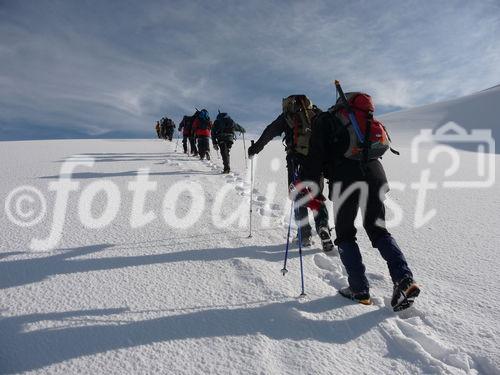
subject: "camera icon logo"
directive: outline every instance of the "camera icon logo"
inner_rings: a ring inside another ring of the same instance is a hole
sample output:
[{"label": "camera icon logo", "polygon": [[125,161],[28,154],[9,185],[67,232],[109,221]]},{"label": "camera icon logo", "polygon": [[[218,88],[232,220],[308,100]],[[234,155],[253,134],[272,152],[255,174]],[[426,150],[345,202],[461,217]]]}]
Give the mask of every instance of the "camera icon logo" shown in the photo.
[{"label": "camera icon logo", "polygon": [[[444,172],[444,180],[441,185],[446,188],[485,188],[492,187],[495,182],[495,141],[492,135],[491,129],[473,129],[469,132],[464,128],[453,122],[449,122],[436,129],[434,132],[430,129],[422,129],[419,135],[413,139],[411,146],[411,162],[415,164],[421,161],[420,157],[424,148],[428,145],[433,145],[427,155],[427,163],[431,164],[435,163],[439,155],[444,154],[451,158],[451,164]],[[469,162],[464,168],[461,162],[461,157],[456,147],[451,145],[466,145],[468,150],[474,150],[476,155],[475,166],[472,168]]]}]

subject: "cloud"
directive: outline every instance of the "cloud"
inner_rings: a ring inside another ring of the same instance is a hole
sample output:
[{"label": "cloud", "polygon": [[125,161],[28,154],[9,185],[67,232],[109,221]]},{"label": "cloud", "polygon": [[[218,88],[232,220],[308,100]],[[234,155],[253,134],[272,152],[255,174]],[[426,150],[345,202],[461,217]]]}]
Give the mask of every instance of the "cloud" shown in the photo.
[{"label": "cloud", "polygon": [[230,112],[236,120],[257,130],[274,119],[280,110],[281,98],[292,93],[306,92],[320,107],[326,108],[334,101],[333,78],[341,79],[347,91],[360,90],[370,92],[381,109],[404,108],[459,96],[497,84],[500,71],[500,44],[497,37],[500,31],[500,7],[497,2],[365,1],[344,2],[324,1],[282,1],[258,2],[192,1],[101,2],[97,1],[0,2],[0,85],[0,140],[18,129],[20,138],[28,126],[31,138],[36,129],[48,134],[100,136],[114,134],[152,136],[152,122],[166,114],[177,120],[203,106],[213,113],[218,109]]}]

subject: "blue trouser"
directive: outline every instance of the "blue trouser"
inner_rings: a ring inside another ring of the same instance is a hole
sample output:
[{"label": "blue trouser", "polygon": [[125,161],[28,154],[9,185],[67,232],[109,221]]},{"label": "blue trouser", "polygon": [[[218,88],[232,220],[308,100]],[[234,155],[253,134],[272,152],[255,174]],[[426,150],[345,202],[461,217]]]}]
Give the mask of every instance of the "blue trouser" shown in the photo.
[{"label": "blue trouser", "polygon": [[[378,249],[381,255],[387,264],[392,281],[396,282],[407,276],[412,277],[412,273],[401,250],[395,240],[384,226],[385,216],[385,208],[379,193],[383,185],[373,182],[368,184],[368,192],[366,206],[363,213],[363,225],[374,247]],[[349,284],[354,293],[369,290],[369,284],[365,274],[365,269],[359,247],[356,242],[356,230],[354,223],[359,207],[360,190],[355,190],[342,204],[336,211],[335,220],[335,227],[337,238],[335,242],[338,246],[341,259],[347,271]],[[341,191],[344,192],[350,184],[343,184]]]},{"label": "blue trouser", "polygon": [[[365,275],[365,269],[359,247],[355,241],[337,243],[341,260],[347,272],[349,285],[354,292],[360,292],[369,290],[369,283]],[[413,277],[403,254],[393,237],[389,234],[380,237],[376,242],[375,246],[379,251],[381,255],[387,264],[391,278],[394,283],[406,277]]]}]

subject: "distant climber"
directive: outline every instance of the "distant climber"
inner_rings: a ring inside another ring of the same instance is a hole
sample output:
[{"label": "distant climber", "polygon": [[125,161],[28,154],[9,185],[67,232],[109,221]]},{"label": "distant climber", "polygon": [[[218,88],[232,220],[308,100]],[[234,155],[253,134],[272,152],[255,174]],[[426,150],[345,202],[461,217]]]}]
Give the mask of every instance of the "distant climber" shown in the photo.
[{"label": "distant climber", "polygon": [[[315,119],[322,111],[312,103],[306,95],[292,95],[283,99],[282,106],[283,111],[271,124],[267,126],[260,137],[248,150],[249,157],[259,153],[269,141],[278,136],[285,134],[287,168],[288,172],[288,185],[292,188],[300,182],[304,181],[303,176],[304,172],[307,168],[306,162],[309,151],[309,142],[312,125]],[[317,233],[321,239],[323,250],[327,252],[332,251],[334,247],[331,240],[328,222],[328,212],[325,205],[323,196],[319,195],[316,199],[316,205],[309,207],[313,210],[316,229]],[[297,223],[307,222],[300,226],[300,238],[304,247],[311,246],[311,226],[307,220],[308,214],[307,207],[304,203],[295,209],[295,219]],[[296,196],[297,201],[307,193],[302,192]],[[320,191],[324,186],[320,184]]]},{"label": "distant climber", "polygon": [[212,123],[210,120],[209,114],[206,109],[202,109],[195,114],[195,116],[192,129],[197,141],[198,153],[201,160],[205,159],[210,160],[210,148],[209,141],[211,134]]},{"label": "distant climber", "polygon": [[212,132],[212,140],[215,151],[216,150],[220,149],[223,162],[223,173],[230,173],[230,151],[234,141],[236,138],[235,132],[245,133],[245,129],[238,124],[226,113],[219,113],[213,125]]}]

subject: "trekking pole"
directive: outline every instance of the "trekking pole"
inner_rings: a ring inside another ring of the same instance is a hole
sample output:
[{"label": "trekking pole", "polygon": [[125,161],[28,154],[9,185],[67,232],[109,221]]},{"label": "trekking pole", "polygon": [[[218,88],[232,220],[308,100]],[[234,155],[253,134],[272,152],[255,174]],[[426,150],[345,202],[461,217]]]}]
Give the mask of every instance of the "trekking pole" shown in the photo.
[{"label": "trekking pole", "polygon": [[[255,156],[250,157],[251,163],[251,172],[250,193],[250,197],[249,222],[249,233],[250,231],[248,238],[252,238],[252,221],[253,201],[253,196],[254,170],[254,161],[253,161]],[[252,139],[251,144],[253,147],[254,142]]]},{"label": "trekking pole", "polygon": [[286,245],[284,263],[283,267],[281,271],[283,275],[284,277],[288,271],[286,267],[287,263],[289,248],[290,241],[291,225],[292,218],[294,205],[294,201],[292,200],[290,208],[290,212],[288,229],[287,234],[287,241]]},{"label": "trekking pole", "polygon": [[[300,297],[306,296],[305,290],[304,275],[303,265],[302,242],[302,235],[300,221],[297,225],[298,232],[299,252],[300,265],[301,281],[301,292]],[[289,241],[291,222],[291,217],[293,212],[295,219],[298,215],[298,209],[295,205],[296,196],[292,195],[292,202],[290,214],[290,218],[288,231],[287,238],[287,242],[285,254],[285,259],[284,266],[282,270],[283,275],[285,275],[287,271],[286,267],[286,263],[288,255],[289,245]],[[298,179],[298,172],[293,165],[293,180],[292,184],[296,190],[295,185]]]},{"label": "trekking pole", "polygon": [[246,148],[245,137],[244,133],[245,135],[244,131],[242,134],[241,132],[243,140],[244,152],[245,167],[246,169],[247,161],[247,155]]},{"label": "trekking pole", "polygon": [[[303,260],[302,251],[302,237],[301,228],[299,224],[298,226],[298,230],[299,250],[300,267],[301,277],[301,292],[300,297],[306,296],[304,282]],[[298,208],[294,207],[296,211],[297,209]]]},{"label": "trekking pole", "polygon": [[[301,224],[300,221],[297,225],[298,234],[299,248],[300,271],[301,275],[301,292],[300,297],[306,296],[305,290],[304,279],[303,261],[302,246],[302,237]],[[298,179],[298,171],[294,165],[294,172],[293,176],[294,182],[294,186]],[[295,219],[298,215],[298,209],[295,205],[293,205],[294,211],[294,213]],[[294,202],[295,204],[295,196],[294,198]]]},{"label": "trekking pole", "polygon": [[177,153],[177,151],[179,140],[179,132],[177,132],[177,137],[175,149],[175,153]]}]

